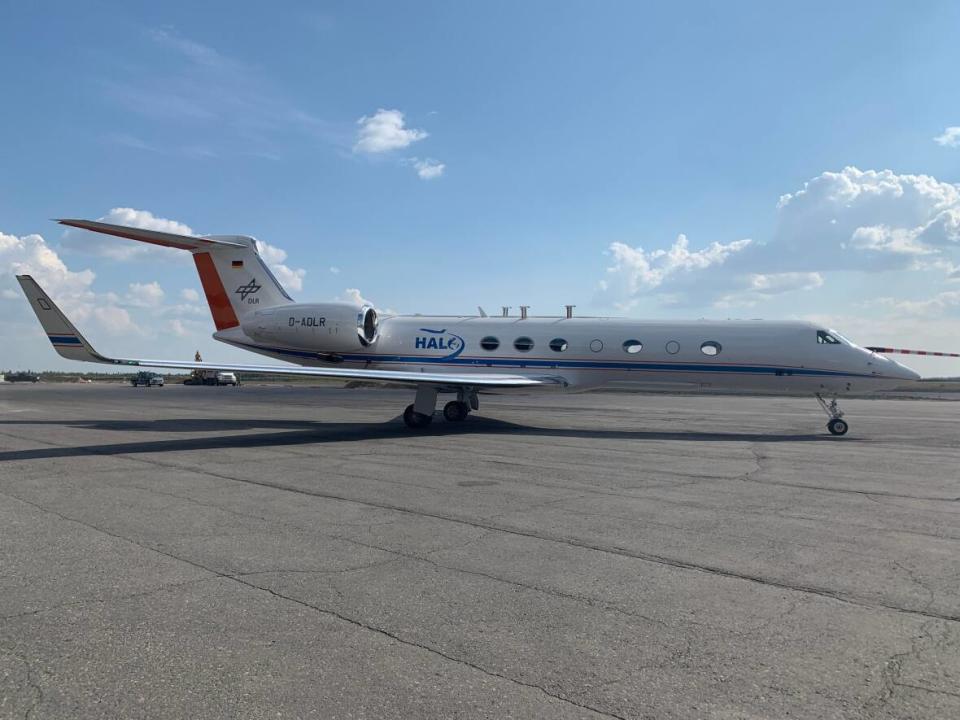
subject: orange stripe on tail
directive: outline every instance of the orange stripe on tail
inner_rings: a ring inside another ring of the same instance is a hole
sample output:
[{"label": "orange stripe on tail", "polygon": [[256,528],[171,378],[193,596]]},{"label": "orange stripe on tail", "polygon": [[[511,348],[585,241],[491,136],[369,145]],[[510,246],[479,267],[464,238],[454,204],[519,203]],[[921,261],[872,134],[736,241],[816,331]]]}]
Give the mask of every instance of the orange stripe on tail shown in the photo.
[{"label": "orange stripe on tail", "polygon": [[239,322],[211,257],[209,253],[195,253],[193,256],[217,331],[239,326]]}]

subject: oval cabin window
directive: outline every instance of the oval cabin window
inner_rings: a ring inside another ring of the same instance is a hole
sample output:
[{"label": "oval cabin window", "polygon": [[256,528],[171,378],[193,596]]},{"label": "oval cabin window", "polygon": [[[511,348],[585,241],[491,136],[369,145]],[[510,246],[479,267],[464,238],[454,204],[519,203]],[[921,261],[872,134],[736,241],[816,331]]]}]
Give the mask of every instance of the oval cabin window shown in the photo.
[{"label": "oval cabin window", "polygon": [[721,351],[722,347],[717,341],[706,341],[701,346],[701,351],[704,355],[711,356],[717,356]]},{"label": "oval cabin window", "polygon": [[499,348],[499,341],[496,337],[488,336],[483,338],[480,342],[481,347],[485,350],[489,351],[493,351]]},{"label": "oval cabin window", "polygon": [[638,340],[632,339],[624,342],[623,347],[624,351],[629,354],[634,354],[638,353],[642,350],[643,344]]},{"label": "oval cabin window", "polygon": [[533,349],[534,343],[532,339],[528,337],[519,337],[514,342],[514,346],[517,351],[522,352],[528,352]]},{"label": "oval cabin window", "polygon": [[556,352],[565,352],[568,348],[568,342],[564,339],[560,338],[556,338],[551,340],[549,344],[550,349]]}]

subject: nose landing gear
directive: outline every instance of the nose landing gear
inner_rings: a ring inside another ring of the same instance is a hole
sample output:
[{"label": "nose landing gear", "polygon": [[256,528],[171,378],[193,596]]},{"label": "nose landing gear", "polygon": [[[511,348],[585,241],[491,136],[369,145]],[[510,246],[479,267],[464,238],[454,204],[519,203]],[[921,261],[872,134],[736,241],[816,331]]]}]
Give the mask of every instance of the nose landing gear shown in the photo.
[{"label": "nose landing gear", "polygon": [[848,423],[842,419],[843,413],[840,409],[836,398],[827,403],[822,396],[818,393],[816,397],[821,407],[830,418],[827,426],[828,430],[832,435],[839,436],[845,435],[849,428]]}]

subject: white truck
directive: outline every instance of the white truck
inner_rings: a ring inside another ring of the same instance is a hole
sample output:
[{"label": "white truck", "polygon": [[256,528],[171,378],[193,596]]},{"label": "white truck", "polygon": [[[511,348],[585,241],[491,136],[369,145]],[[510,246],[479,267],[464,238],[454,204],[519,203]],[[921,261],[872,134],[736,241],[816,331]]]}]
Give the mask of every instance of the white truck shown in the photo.
[{"label": "white truck", "polygon": [[183,384],[188,385],[234,386],[237,387],[240,383],[235,373],[213,370],[194,370],[188,378],[183,381]]}]

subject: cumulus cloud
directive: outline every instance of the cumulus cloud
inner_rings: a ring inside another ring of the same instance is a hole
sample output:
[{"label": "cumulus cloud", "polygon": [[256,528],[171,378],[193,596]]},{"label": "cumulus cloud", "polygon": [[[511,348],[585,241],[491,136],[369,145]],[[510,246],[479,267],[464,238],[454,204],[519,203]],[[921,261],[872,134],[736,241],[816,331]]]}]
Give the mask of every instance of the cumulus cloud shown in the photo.
[{"label": "cumulus cloud", "polygon": [[180,295],[181,299],[187,302],[192,303],[198,302],[200,299],[200,295],[198,291],[194,289],[190,288],[185,288],[181,290]]},{"label": "cumulus cloud", "polygon": [[337,275],[341,272],[340,268],[335,266],[331,266],[328,271],[332,274]]},{"label": "cumulus cloud", "polygon": [[419,178],[425,180],[429,180],[438,178],[443,175],[446,165],[436,160],[428,158],[421,160],[417,158],[412,158],[411,160]]},{"label": "cumulus cloud", "polygon": [[928,299],[920,300],[902,299],[890,297],[877,298],[876,303],[889,311],[905,316],[937,317],[949,313],[960,311],[960,291],[952,290],[941,292]]},{"label": "cumulus cloud", "polygon": [[781,197],[778,206],[777,229],[762,260],[774,263],[774,256],[790,270],[834,270],[879,271],[920,267],[915,256],[942,252],[936,246],[957,245],[960,207],[960,187],[926,175],[897,174],[890,170],[874,171],[848,167],[839,172],[825,172],[807,182],[801,190]]},{"label": "cumulus cloud", "polygon": [[935,142],[941,146],[955,148],[960,146],[960,126],[949,126],[951,127],[946,127],[943,133],[933,138]]},{"label": "cumulus cloud", "polygon": [[764,294],[774,294],[796,290],[809,290],[821,287],[824,283],[824,277],[818,272],[787,272],[786,273],[752,274],[748,277],[749,283],[748,290]]},{"label": "cumulus cloud", "polygon": [[946,279],[960,270],[960,186],[928,176],[847,167],[838,172],[823,172],[794,192],[781,196],[777,205],[775,230],[765,242],[742,240],[711,245],[693,252],[683,235],[668,249],[648,251],[617,242],[609,247],[614,260],[600,286],[606,301],[627,308],[646,296],[655,296],[662,304],[715,305],[719,307],[755,304],[775,294],[813,290],[827,283],[830,272],[878,273],[888,271],[934,271]]},{"label": "cumulus cloud", "polygon": [[[11,284],[15,275],[30,274],[53,296],[75,299],[89,296],[95,274],[90,270],[73,271],[68,268],[56,251],[49,247],[42,236],[35,234],[19,237],[0,233],[0,269],[7,284]],[[18,290],[13,297],[19,297]]]},{"label": "cumulus cloud", "polygon": [[[113,294],[98,295],[93,289],[95,274],[89,269],[74,271],[69,268],[56,251],[48,245],[42,236],[35,234],[19,237],[0,233],[0,283],[3,287],[3,298],[16,302],[23,299],[14,279],[14,275],[29,274],[60,304],[69,312],[71,319],[78,323],[93,321],[98,330],[111,334],[138,333],[139,329],[132,321],[127,311],[117,305],[119,299]],[[20,306],[20,318],[27,318],[27,306],[24,301]]]},{"label": "cumulus cloud", "polygon": [[157,281],[147,283],[130,283],[128,286],[128,291],[126,296],[128,304],[138,307],[157,307],[162,304],[165,297],[165,294]]},{"label": "cumulus cloud", "polygon": [[404,148],[427,137],[428,133],[422,130],[409,128],[405,126],[404,114],[398,110],[389,110],[380,108],[371,116],[363,116],[357,122],[359,129],[354,147],[354,151],[359,153],[376,154]]},{"label": "cumulus cloud", "polygon": [[701,250],[690,251],[688,238],[681,233],[669,249],[647,251],[640,247],[633,247],[621,242],[611,243],[609,251],[615,261],[607,270],[607,278],[601,282],[601,290],[622,299],[614,304],[630,307],[639,295],[668,285],[679,278],[723,264],[732,255],[742,251],[750,245],[751,240],[744,239],[725,244],[716,242]]},{"label": "cumulus cloud", "polygon": [[289,290],[300,291],[303,287],[303,279],[306,274],[306,270],[301,268],[294,269],[284,264],[287,257],[286,251],[263,241],[258,240],[258,251],[283,287]]},{"label": "cumulus cloud", "polygon": [[373,302],[363,297],[358,288],[348,288],[343,291],[343,293],[335,298],[336,301],[347,302],[363,305],[369,305],[374,306]]}]

